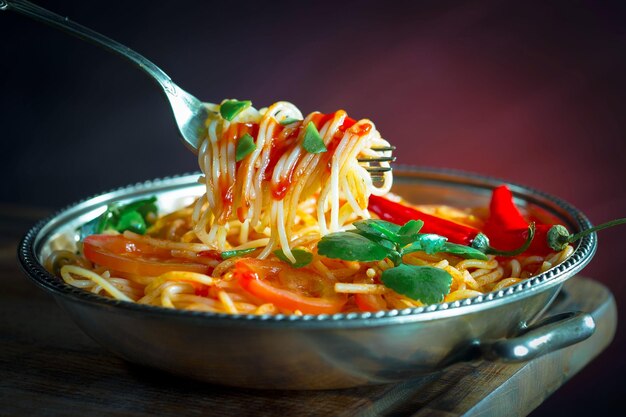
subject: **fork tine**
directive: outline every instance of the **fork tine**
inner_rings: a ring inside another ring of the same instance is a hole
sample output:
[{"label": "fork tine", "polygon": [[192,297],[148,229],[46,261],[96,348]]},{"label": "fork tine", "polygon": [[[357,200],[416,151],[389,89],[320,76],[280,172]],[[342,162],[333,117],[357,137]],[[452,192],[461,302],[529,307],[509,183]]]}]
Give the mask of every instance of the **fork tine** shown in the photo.
[{"label": "fork tine", "polygon": [[[366,166],[365,169],[370,173],[371,177],[377,181],[381,181],[385,172],[389,172],[393,169],[391,167],[375,166]],[[359,158],[357,162],[366,163],[370,163],[379,164],[385,162],[394,162],[397,158],[390,156],[381,156],[379,157],[369,157]],[[397,148],[394,146],[389,146],[387,147],[372,147],[371,150],[382,152],[395,150]]]},{"label": "fork tine", "polygon": [[374,157],[360,158],[359,157],[358,162],[394,162],[396,159],[396,157],[388,157],[382,156],[384,157]]},{"label": "fork tine", "polygon": [[390,167],[366,167],[366,170],[372,174],[381,174],[381,176],[384,172],[388,172],[392,170],[392,168]]}]

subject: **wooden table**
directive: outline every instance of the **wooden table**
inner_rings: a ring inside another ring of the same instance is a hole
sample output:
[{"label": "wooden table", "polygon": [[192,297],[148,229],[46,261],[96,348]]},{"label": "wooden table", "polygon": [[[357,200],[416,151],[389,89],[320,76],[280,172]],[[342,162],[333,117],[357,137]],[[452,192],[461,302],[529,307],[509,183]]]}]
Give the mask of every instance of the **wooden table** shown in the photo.
[{"label": "wooden table", "polygon": [[17,240],[30,224],[44,213],[16,208],[0,208],[0,416],[185,416],[189,415],[248,416],[370,416],[381,415],[404,416],[503,416],[526,415],[587,364],[609,344],[615,333],[617,319],[614,298],[605,287],[589,279],[576,276],[565,285],[564,292],[549,312],[580,310],[591,312],[598,328],[591,338],[581,343],[523,364],[508,365],[486,362],[461,364],[432,377],[393,385],[312,392],[261,391],[213,386],[179,378],[130,364],[110,354],[82,333],[50,297],[38,289],[19,271],[15,256]]}]

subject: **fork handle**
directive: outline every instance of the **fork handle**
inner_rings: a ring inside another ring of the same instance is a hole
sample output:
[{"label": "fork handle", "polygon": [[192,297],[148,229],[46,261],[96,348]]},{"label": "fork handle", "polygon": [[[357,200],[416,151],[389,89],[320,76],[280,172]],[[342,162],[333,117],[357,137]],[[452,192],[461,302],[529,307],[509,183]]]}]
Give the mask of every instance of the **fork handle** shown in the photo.
[{"label": "fork handle", "polygon": [[170,77],[166,73],[153,63],[133,50],[97,32],[72,21],[67,17],[63,17],[37,5],[25,0],[0,0],[0,10],[11,10],[20,13],[37,20],[64,31],[81,39],[89,41],[99,46],[108,51],[122,56],[136,65],[151,77],[163,88],[166,93],[176,95],[176,88]]}]

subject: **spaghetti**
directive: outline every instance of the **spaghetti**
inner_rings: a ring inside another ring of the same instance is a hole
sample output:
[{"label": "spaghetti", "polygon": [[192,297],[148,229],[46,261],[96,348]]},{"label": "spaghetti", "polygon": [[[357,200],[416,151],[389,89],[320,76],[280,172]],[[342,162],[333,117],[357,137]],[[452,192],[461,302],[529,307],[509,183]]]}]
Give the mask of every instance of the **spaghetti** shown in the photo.
[{"label": "spaghetti", "polygon": [[[387,238],[365,233],[376,251],[386,250],[389,255],[356,261],[345,255],[324,257],[318,249],[320,242],[330,236],[357,238],[353,225],[365,224],[378,229],[377,215],[368,210],[368,197],[388,195],[392,182],[391,172],[385,173],[379,181],[374,181],[367,170],[368,164],[358,161],[381,155],[374,149],[389,146],[370,120],[353,120],[342,110],[330,114],[312,113],[305,117],[291,103],[279,102],[258,111],[247,103],[230,100],[209,108],[213,114],[207,121],[207,135],[199,148],[198,159],[206,192],[194,204],[157,218],[137,203],[131,211],[107,211],[107,220],[98,222],[111,227],[84,237],[80,253],[57,251],[48,258],[46,266],[71,286],[120,300],[164,307],[236,314],[327,314],[418,307],[430,298],[409,296],[384,278],[391,269],[414,270],[424,267],[430,277],[435,269],[450,278],[439,301],[452,301],[502,289],[550,268],[566,259],[574,251],[570,244],[560,251],[539,255],[527,254],[511,257],[482,256],[478,259],[465,256],[459,251],[432,250],[433,241],[419,250],[400,252],[400,260],[388,245]],[[480,228],[485,223],[479,212],[445,207],[423,207],[425,211],[458,224]],[[416,240],[420,224],[408,224],[389,232],[399,240],[413,226],[412,235]]]}]

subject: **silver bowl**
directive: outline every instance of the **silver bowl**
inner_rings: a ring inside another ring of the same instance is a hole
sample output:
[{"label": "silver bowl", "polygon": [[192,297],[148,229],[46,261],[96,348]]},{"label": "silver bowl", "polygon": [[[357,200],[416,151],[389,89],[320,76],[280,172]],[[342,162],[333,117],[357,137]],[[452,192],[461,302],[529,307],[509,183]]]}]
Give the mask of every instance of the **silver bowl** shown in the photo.
[{"label": "silver bowl", "polygon": [[[411,309],[349,314],[292,316],[280,315],[233,315],[183,311],[112,300],[71,287],[45,270],[42,264],[51,251],[57,249],[74,249],[77,241],[76,228],[100,214],[111,201],[128,201],[156,194],[163,212],[187,205],[204,191],[197,181],[198,173],[132,185],[82,201],[39,223],[26,234],[18,248],[18,257],[23,270],[36,284],[54,297],[84,332],[112,352],[131,362],[214,383],[242,387],[288,389],[325,389],[394,382],[430,374],[462,361],[481,359],[505,361],[527,360],[586,339],[594,332],[595,324],[589,314],[574,312],[538,320],[556,297],[565,281],[583,268],[591,259],[597,247],[596,235],[592,234],[579,241],[572,256],[563,263],[537,276],[505,289],[469,299]],[[492,188],[503,181],[476,175],[445,170],[397,167],[393,191],[416,203],[464,206],[487,206]],[[588,228],[591,224],[581,212],[562,200],[522,186],[510,184],[519,204],[531,210],[541,210],[559,218],[572,232]]]}]

